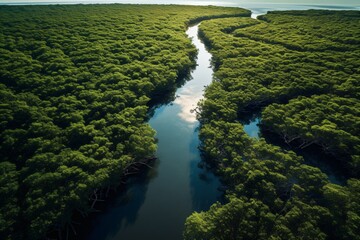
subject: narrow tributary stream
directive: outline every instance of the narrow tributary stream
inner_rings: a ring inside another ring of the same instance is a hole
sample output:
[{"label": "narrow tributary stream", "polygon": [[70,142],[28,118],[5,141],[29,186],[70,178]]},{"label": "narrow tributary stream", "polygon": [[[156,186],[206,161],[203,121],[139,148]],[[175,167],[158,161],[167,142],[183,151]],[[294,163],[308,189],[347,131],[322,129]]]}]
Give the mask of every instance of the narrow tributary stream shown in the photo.
[{"label": "narrow tributary stream", "polygon": [[198,149],[199,142],[197,128],[199,124],[195,116],[190,110],[196,107],[197,102],[202,98],[204,86],[211,84],[213,71],[210,65],[211,54],[206,50],[204,45],[197,36],[198,25],[189,28],[186,33],[198,49],[197,66],[192,73],[192,80],[186,82],[184,86],[177,90],[175,101],[167,105],[159,106],[148,123],[157,131],[158,146],[156,166],[145,174],[145,176],[138,178],[122,193],[106,208],[104,213],[99,214],[92,223],[93,228],[90,232],[88,239],[110,239],[133,240],[149,239],[160,240],[181,240],[185,219],[194,211],[206,210],[221,197],[222,193],[218,191],[220,184],[218,179],[208,170],[199,168],[198,164],[201,160],[200,153]]}]

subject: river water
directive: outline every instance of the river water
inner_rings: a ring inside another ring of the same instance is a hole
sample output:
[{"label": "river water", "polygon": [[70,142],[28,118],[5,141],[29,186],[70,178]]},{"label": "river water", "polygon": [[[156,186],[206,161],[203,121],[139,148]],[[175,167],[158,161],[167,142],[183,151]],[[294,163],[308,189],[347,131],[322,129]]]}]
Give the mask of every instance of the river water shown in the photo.
[{"label": "river water", "polygon": [[192,73],[192,79],[176,91],[176,98],[172,103],[158,107],[149,122],[152,127],[157,131],[158,145],[157,155],[158,159],[156,166],[139,179],[134,180],[127,188],[125,192],[121,194],[106,208],[104,213],[100,214],[93,220],[90,232],[86,238],[95,240],[108,239],[138,240],[142,239],[171,240],[181,240],[185,219],[194,211],[206,210],[215,202],[221,198],[222,194],[218,190],[220,184],[217,178],[205,168],[198,168],[201,158],[198,148],[199,142],[197,128],[199,124],[194,113],[189,111],[196,107],[197,103],[202,97],[204,86],[210,84],[213,72],[210,63],[211,56],[197,36],[198,25],[188,28],[187,35],[192,39],[193,43],[198,49],[197,67]]},{"label": "river water", "polygon": [[[215,202],[222,199],[222,192],[218,191],[221,185],[218,178],[210,171],[205,168],[200,168],[201,157],[198,148],[199,142],[197,129],[199,125],[195,115],[190,110],[195,108],[198,101],[202,98],[204,87],[211,83],[213,71],[210,65],[211,55],[197,36],[198,25],[189,28],[186,33],[198,50],[197,67],[191,74],[192,78],[176,91],[176,98],[171,103],[157,107],[148,123],[157,131],[158,147],[156,155],[158,159],[155,166],[141,176],[134,177],[123,192],[110,201],[104,211],[93,219],[85,235],[85,239],[98,240],[113,240],[117,239],[128,240],[154,239],[159,240],[169,239],[174,240],[181,240],[185,219],[194,211],[206,210]],[[260,117],[255,115],[243,122],[245,132],[251,137],[258,138],[260,133],[259,126]],[[315,166],[319,167],[315,157]],[[333,171],[329,171],[329,179]],[[337,179],[331,182],[338,183]]]},{"label": "river water", "polygon": [[[187,34],[192,39],[193,43],[198,49],[197,67],[192,73],[193,79],[177,90],[175,100],[169,104],[158,107],[149,122],[152,127],[157,131],[158,145],[157,155],[158,159],[154,168],[131,180],[124,191],[108,202],[104,212],[96,216],[90,223],[90,227],[86,229],[87,233],[82,234],[81,238],[97,240],[113,240],[117,239],[128,240],[152,239],[157,240],[181,240],[185,219],[194,211],[207,210],[211,205],[222,197],[222,193],[218,191],[220,184],[218,178],[205,168],[199,168],[198,164],[202,161],[198,148],[199,142],[197,130],[198,124],[194,113],[190,112],[202,97],[204,86],[211,84],[213,71],[210,65],[211,54],[205,48],[197,36],[198,26],[193,26],[188,29]],[[179,4],[231,6],[243,7],[252,10],[254,18],[271,10],[300,10],[313,8],[317,9],[360,10],[360,5],[357,1],[349,0],[347,5],[342,1],[333,0],[330,4],[323,4],[322,0],[312,1],[302,4],[280,3],[275,4],[265,0],[261,4],[256,1],[246,2],[234,0],[222,1],[191,1],[181,0],[177,1],[147,0],[77,0],[30,1],[22,0],[5,1],[0,0],[0,5],[15,4],[47,4],[102,3],[116,2],[120,3]],[[259,118],[254,117],[243,123],[245,131],[252,137],[259,138]],[[332,169],[328,174],[331,179]],[[331,181],[337,183],[337,179]]]}]

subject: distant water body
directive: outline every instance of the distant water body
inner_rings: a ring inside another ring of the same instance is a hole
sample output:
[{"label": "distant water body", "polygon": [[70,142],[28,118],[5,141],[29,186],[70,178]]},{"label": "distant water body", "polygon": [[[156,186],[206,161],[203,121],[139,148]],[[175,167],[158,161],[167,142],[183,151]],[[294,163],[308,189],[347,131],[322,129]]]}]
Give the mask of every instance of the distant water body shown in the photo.
[{"label": "distant water body", "polygon": [[249,1],[243,0],[227,0],[223,1],[211,0],[198,0],[194,1],[188,0],[0,0],[0,5],[40,5],[63,4],[109,4],[113,3],[132,4],[169,4],[192,5],[210,5],[234,7],[240,7],[252,10],[252,17],[256,17],[259,15],[266,14],[267,11],[278,10],[295,10],[318,9],[341,10],[360,10],[360,0],[279,0],[275,1],[271,0],[253,0]]}]

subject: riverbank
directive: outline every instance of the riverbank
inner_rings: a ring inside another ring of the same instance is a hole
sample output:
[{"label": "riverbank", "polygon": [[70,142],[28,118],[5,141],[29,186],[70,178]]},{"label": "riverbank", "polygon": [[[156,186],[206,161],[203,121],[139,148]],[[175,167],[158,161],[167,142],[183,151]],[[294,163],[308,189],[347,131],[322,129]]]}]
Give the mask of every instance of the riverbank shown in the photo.
[{"label": "riverbank", "polygon": [[[184,238],[190,240],[196,237],[202,239],[264,239],[277,238],[296,239],[300,238],[319,239],[340,239],[357,238],[356,228],[360,214],[358,200],[360,183],[357,162],[359,139],[357,124],[360,120],[360,114],[356,109],[360,102],[356,83],[352,80],[358,78],[360,46],[354,37],[359,35],[360,11],[323,11],[311,10],[309,11],[286,11],[270,12],[257,20],[246,18],[233,18],[208,21],[201,25],[200,30],[213,55],[216,81],[206,88],[205,100],[199,105],[200,137],[206,157],[217,166],[217,170],[227,187],[227,202],[212,205],[208,212],[195,212],[186,220]],[[255,111],[261,111],[261,121],[274,132],[284,138],[291,147],[305,148],[315,143],[334,154],[339,162],[354,173],[342,187],[339,181],[330,182],[332,176],[328,176],[318,167],[311,166],[293,151],[280,148],[261,136],[259,139],[251,138],[245,133],[241,120],[243,116]],[[343,149],[348,149],[347,156],[344,161]],[[347,55],[350,51],[353,57],[349,59]],[[349,69],[345,70],[345,66],[353,66]],[[301,140],[292,142],[293,138]]]},{"label": "riverbank", "polygon": [[2,199],[0,219],[3,224],[0,229],[0,237],[8,239],[37,239],[49,236],[64,238],[76,232],[72,216],[76,212],[85,217],[96,210],[96,202],[102,201],[107,189],[117,187],[126,168],[134,163],[153,156],[156,150],[155,131],[146,123],[148,108],[147,104],[154,93],[163,91],[175,85],[179,75],[192,66],[196,50],[184,32],[186,23],[192,19],[204,16],[243,13],[249,12],[235,8],[133,5],[49,5],[45,6],[0,6],[0,24],[4,36],[0,39],[0,69],[3,121],[0,127],[1,146],[0,151],[1,161],[0,166],[5,174],[0,179],[7,188],[1,188]]},{"label": "riverbank", "polygon": [[[222,193],[218,191],[220,184],[217,178],[205,168],[201,169],[197,166],[201,161],[200,151],[196,148],[199,144],[197,129],[198,125],[195,113],[190,113],[191,109],[196,107],[197,101],[201,99],[204,86],[210,84],[212,79],[212,70],[210,66],[211,55],[207,52],[197,36],[198,25],[189,27],[186,33],[198,50],[197,66],[191,73],[192,78],[176,91],[174,101],[157,108],[148,123],[157,131],[158,149],[156,155],[158,159],[158,165],[144,177],[145,185],[130,185],[126,194],[117,196],[116,204],[105,210],[105,213],[98,217],[93,223],[92,229],[86,239],[115,239],[119,238],[132,239],[142,239],[147,237],[153,239],[182,239],[182,232],[185,219],[194,211],[207,210],[211,204],[221,199]],[[132,208],[134,202],[139,203],[136,207]],[[117,224],[109,226],[116,219]]]}]

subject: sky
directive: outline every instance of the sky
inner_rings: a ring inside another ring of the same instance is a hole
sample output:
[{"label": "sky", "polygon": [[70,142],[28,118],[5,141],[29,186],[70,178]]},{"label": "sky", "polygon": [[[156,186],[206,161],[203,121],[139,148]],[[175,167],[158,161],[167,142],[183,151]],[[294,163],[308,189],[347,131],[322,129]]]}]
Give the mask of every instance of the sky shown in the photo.
[{"label": "sky", "polygon": [[211,5],[235,7],[239,7],[251,10],[252,12],[252,17],[255,18],[260,15],[265,14],[269,11],[280,10],[295,10],[318,9],[345,10],[360,10],[360,0],[0,0],[0,5],[15,5],[48,4],[88,4],[111,3],[121,3],[144,4],[171,4],[194,5]]},{"label": "sky", "polygon": [[196,1],[190,0],[0,0],[0,3],[17,3],[21,2],[23,3],[46,2],[61,2],[74,3],[78,2],[95,3],[115,2],[124,3],[158,3],[163,4],[167,3],[170,4],[174,3],[178,4],[179,3],[200,5],[201,4],[211,4],[215,5],[228,4],[238,4],[245,3],[249,4],[257,3],[262,4],[260,3],[273,4],[294,4],[327,5],[351,5],[360,6],[360,0],[222,0],[224,1],[218,0],[194,0]]}]

